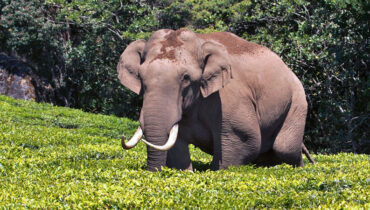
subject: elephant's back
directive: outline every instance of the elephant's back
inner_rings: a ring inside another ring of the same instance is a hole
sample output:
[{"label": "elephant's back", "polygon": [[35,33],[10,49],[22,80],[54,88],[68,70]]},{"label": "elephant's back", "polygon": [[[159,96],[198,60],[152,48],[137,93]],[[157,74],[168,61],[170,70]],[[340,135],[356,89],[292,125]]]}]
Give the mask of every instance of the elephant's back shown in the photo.
[{"label": "elephant's back", "polygon": [[225,47],[229,54],[236,55],[249,54],[251,55],[258,54],[267,49],[267,48],[264,47],[255,43],[249,42],[231,33],[227,32],[213,32],[215,33],[205,34],[197,34],[197,38],[198,37],[204,41],[214,41],[219,43]]}]

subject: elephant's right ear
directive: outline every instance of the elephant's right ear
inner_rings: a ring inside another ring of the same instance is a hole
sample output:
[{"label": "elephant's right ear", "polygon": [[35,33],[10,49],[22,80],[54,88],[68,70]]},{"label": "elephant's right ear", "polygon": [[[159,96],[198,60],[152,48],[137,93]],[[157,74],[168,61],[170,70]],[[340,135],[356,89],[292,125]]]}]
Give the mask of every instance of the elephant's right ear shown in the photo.
[{"label": "elephant's right ear", "polygon": [[139,76],[139,68],[141,64],[142,58],[143,53],[146,42],[145,40],[137,40],[128,45],[122,54],[121,54],[119,62],[117,66],[118,77],[123,85],[125,86],[137,94],[141,94],[141,82]]}]

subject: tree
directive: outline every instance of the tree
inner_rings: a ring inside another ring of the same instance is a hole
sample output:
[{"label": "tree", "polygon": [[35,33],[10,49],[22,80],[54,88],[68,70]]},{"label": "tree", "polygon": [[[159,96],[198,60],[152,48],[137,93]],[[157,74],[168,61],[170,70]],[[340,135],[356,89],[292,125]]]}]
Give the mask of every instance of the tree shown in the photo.
[{"label": "tree", "polygon": [[316,151],[327,152],[349,151],[370,153],[369,123],[370,99],[369,62],[369,30],[368,21],[369,1],[326,0],[312,1],[304,0],[258,1],[254,0],[234,1],[221,0],[213,1],[183,0],[149,1],[108,0],[104,1],[88,0],[83,1],[53,0],[14,1],[0,0],[0,46],[2,51],[21,58],[29,63],[36,69],[38,74],[50,82],[57,95],[57,104],[80,108],[88,111],[125,116],[137,119],[141,102],[141,98],[121,86],[117,78],[116,67],[120,54],[131,41],[141,38],[148,38],[152,32],[162,28],[176,29],[185,27],[201,33],[217,31],[230,31],[248,40],[267,46],[280,56],[300,78],[306,90],[309,107],[305,138],[307,145]]}]

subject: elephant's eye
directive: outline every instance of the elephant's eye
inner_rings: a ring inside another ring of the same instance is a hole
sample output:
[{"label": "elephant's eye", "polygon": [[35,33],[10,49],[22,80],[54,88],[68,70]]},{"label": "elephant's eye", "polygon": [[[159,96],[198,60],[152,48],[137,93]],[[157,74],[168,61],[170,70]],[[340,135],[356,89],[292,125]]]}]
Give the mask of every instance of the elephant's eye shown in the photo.
[{"label": "elephant's eye", "polygon": [[188,81],[190,81],[190,76],[186,74],[183,76],[183,80]]},{"label": "elephant's eye", "polygon": [[182,86],[188,86],[190,84],[190,80],[191,80],[189,75],[188,74],[184,74],[182,80]]}]

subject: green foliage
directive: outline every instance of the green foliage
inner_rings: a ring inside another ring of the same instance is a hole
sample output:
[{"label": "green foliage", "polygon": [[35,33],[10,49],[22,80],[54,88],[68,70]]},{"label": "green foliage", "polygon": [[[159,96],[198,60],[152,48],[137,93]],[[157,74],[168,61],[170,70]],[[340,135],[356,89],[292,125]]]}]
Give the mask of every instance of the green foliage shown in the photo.
[{"label": "green foliage", "polygon": [[56,93],[56,104],[82,108],[87,111],[128,116],[132,117],[138,115],[140,102],[140,98],[122,87],[118,81],[115,69],[120,55],[127,44],[138,38],[144,38],[150,35],[143,30],[153,31],[154,18],[150,11],[150,7],[136,3],[132,3],[113,0],[108,2],[94,1],[46,1],[42,0],[26,1],[11,1],[1,0],[0,48],[7,53],[21,58],[31,64],[38,75],[50,82]]},{"label": "green foliage", "polygon": [[360,153],[370,153],[369,120],[370,105],[368,100],[370,96],[369,63],[369,28],[368,23],[369,1],[328,0],[312,1],[304,0],[258,1],[254,0],[232,1],[223,0],[211,1],[186,0],[182,1],[139,1],[117,0],[100,1],[90,0],[82,1],[48,0],[18,1],[0,0],[0,48],[9,54],[15,55],[30,63],[38,74],[50,82],[57,95],[56,104],[80,108],[87,111],[131,117],[137,119],[141,103],[140,97],[119,85],[115,68],[120,54],[131,41],[142,38],[148,38],[153,31],[163,28],[177,29],[185,27],[201,33],[217,31],[230,31],[248,40],[267,46],[280,56],[302,81],[306,90],[309,107],[305,138],[308,147],[318,152],[333,152],[348,151]]},{"label": "green foliage", "polygon": [[191,146],[192,157],[196,171],[192,173],[169,169],[157,173],[146,171],[146,158],[145,146],[141,144],[129,151],[122,150],[119,139],[122,134],[129,136],[133,134],[138,123],[122,118],[87,113],[67,108],[54,107],[50,105],[16,100],[0,95],[0,205],[4,208],[148,208],[195,208],[216,209],[235,208],[239,209],[252,208],[369,208],[370,182],[368,175],[370,172],[369,155],[358,155],[342,153],[335,155],[313,155],[318,163],[314,165],[305,160],[306,168],[295,168],[285,165],[268,168],[257,168],[253,166],[236,167],[215,172],[208,170],[211,157]]},{"label": "green foliage", "polygon": [[[28,61],[33,66],[35,73],[41,76],[52,83],[53,89],[57,92],[62,92],[60,84],[64,82],[65,80],[64,72],[65,70],[63,61],[61,60],[63,43],[62,41],[56,37],[61,34],[65,29],[64,25],[53,23],[48,17],[53,15],[54,11],[53,11],[43,7],[43,2],[39,0],[31,1],[12,1],[0,0],[0,47],[1,51]],[[57,101],[62,103],[63,99],[58,97]],[[61,76],[57,78],[58,73]],[[55,80],[55,84],[51,82]]]}]

